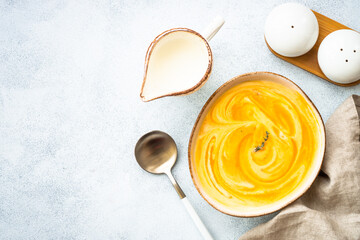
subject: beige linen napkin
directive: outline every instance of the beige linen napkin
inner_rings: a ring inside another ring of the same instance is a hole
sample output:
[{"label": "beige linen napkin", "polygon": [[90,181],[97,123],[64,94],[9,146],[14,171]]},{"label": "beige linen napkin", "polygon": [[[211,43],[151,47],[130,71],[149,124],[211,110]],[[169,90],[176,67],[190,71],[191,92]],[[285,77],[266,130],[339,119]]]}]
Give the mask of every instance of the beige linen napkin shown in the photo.
[{"label": "beige linen napkin", "polygon": [[323,164],[319,175],[309,190],[299,199],[292,204],[285,208],[274,218],[268,222],[257,227],[251,230],[241,237],[240,240],[267,239],[325,239],[353,239],[360,240],[360,116],[360,96],[353,95],[349,98],[335,111],[326,124],[326,152]]}]

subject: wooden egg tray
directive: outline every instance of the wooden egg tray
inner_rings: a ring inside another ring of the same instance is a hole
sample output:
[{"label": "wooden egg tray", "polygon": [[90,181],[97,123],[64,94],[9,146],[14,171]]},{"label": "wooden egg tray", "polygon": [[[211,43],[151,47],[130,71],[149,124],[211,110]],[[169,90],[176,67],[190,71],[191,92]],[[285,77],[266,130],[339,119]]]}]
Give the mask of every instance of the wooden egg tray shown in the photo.
[{"label": "wooden egg tray", "polygon": [[317,12],[312,10],[316,17],[318,21],[319,27],[319,35],[314,47],[310,51],[303,55],[298,57],[287,57],[280,55],[273,50],[268,44],[265,39],[266,43],[271,52],[278,57],[290,63],[303,69],[324,79],[332,83],[337,85],[346,87],[348,86],[352,86],[356,85],[360,83],[360,79],[354,82],[346,84],[337,83],[327,78],[321,70],[319,65],[317,56],[319,47],[324,38],[329,34],[337,30],[343,29],[347,29],[354,30],[329,18]]}]

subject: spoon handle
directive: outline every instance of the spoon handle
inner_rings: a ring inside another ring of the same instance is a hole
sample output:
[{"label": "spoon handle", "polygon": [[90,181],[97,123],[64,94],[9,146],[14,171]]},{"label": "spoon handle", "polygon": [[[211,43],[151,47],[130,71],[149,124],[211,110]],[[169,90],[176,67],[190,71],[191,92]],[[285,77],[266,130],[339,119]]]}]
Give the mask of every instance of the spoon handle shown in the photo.
[{"label": "spoon handle", "polygon": [[213,240],[213,238],[198,215],[187,198],[188,197],[185,197],[181,199],[181,200],[187,210],[187,211],[191,217],[201,234],[205,240]]},{"label": "spoon handle", "polygon": [[186,196],[177,182],[173,176],[171,172],[170,170],[170,172],[166,172],[166,174],[169,178],[180,198],[181,199],[185,198]]},{"label": "spoon handle", "polygon": [[178,194],[187,211],[191,217],[201,234],[205,240],[213,240],[213,239],[209,232],[196,212],[189,201],[186,196],[183,192],[179,185],[173,176],[170,171],[168,172],[166,172],[166,174],[169,178],[174,187]]}]

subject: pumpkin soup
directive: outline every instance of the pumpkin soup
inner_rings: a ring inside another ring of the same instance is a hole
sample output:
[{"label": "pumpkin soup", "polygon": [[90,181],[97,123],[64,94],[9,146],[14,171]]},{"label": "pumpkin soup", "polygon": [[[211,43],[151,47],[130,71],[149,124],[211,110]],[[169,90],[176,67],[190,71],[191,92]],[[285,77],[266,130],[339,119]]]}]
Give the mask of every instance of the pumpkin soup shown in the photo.
[{"label": "pumpkin soup", "polygon": [[318,140],[321,126],[317,119],[314,109],[306,99],[298,92],[281,84],[269,81],[256,80],[241,83],[229,89],[215,101],[200,124],[199,131],[195,141],[193,169],[194,178],[202,192],[221,205],[234,210],[254,209],[276,203],[290,194],[308,178],[313,169],[320,144]]}]

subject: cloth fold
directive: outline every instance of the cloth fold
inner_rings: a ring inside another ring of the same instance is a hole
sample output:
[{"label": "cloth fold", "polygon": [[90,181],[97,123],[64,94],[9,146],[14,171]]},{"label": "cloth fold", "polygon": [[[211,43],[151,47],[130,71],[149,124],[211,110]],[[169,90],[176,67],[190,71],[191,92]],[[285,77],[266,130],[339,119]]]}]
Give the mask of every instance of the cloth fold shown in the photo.
[{"label": "cloth fold", "polygon": [[352,95],[341,105],[336,110],[326,123],[326,151],[322,167],[319,175],[309,190],[299,199],[282,210],[278,215],[268,222],[258,226],[240,237],[240,240],[271,239],[275,239],[279,240],[284,239],[353,239],[360,240],[360,96]]}]

